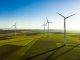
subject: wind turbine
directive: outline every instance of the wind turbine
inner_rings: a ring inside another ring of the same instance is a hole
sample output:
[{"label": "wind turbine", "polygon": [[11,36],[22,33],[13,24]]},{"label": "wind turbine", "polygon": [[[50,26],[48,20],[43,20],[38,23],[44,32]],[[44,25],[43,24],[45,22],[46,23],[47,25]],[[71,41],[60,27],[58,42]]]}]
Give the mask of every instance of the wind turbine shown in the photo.
[{"label": "wind turbine", "polygon": [[60,15],[63,19],[64,17],[64,45],[66,45],[66,19],[67,19],[75,15],[76,14],[73,14],[69,16],[66,17],[59,13],[56,14]]},{"label": "wind turbine", "polygon": [[45,29],[46,25],[44,21],[43,25],[44,27],[44,32],[45,34]]},{"label": "wind turbine", "polygon": [[15,34],[16,37],[16,23],[12,26],[14,26]]},{"label": "wind turbine", "polygon": [[50,32],[49,28],[50,29],[49,27],[50,23],[53,23],[51,22],[49,22],[48,18],[46,16],[47,23],[45,24],[48,24],[48,33]]}]

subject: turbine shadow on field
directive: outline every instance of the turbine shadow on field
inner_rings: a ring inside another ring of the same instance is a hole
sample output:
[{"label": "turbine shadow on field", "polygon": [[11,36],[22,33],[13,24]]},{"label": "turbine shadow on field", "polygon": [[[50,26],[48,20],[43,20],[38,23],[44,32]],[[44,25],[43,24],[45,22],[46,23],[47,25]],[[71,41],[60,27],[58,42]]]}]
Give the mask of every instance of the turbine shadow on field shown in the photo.
[{"label": "turbine shadow on field", "polygon": [[66,45],[62,45],[62,46],[49,50],[39,54],[35,55],[31,57],[26,58],[25,60],[30,60],[36,57],[40,56],[44,54],[46,54],[53,51],[57,50],[65,46]]},{"label": "turbine shadow on field", "polygon": [[6,57],[10,56],[10,54],[14,53],[16,51],[22,47],[23,46],[11,45],[2,45],[4,46],[0,46],[0,60],[4,60]]},{"label": "turbine shadow on field", "polygon": [[[71,50],[73,50],[74,48],[78,47],[80,44],[76,45],[71,48],[61,53],[61,54],[58,54],[58,55],[54,56],[56,52],[57,53],[59,50],[57,50],[55,52],[51,53],[51,55],[48,56],[45,60],[55,60],[57,58],[71,51]],[[54,56],[53,58],[50,57]],[[51,59],[50,58],[51,58]]]}]

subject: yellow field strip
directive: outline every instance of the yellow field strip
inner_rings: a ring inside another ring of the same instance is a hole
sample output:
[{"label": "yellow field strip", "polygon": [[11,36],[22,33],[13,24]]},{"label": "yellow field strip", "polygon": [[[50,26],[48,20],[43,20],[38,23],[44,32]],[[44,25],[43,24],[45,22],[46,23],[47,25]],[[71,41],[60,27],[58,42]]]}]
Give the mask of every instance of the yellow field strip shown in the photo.
[{"label": "yellow field strip", "polygon": [[37,37],[30,42],[26,45],[24,46],[20,49],[16,51],[14,51],[16,52],[12,54],[8,57],[3,60],[20,60],[20,59],[27,51],[30,47],[32,47],[33,44],[40,38],[42,37],[40,36],[38,37]]}]

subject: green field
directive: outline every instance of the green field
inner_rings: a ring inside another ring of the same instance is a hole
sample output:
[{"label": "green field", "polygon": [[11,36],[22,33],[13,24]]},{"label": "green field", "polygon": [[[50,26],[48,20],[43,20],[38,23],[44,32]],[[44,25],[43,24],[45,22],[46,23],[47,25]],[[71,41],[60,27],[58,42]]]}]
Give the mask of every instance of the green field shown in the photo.
[{"label": "green field", "polygon": [[7,33],[8,34],[2,34],[0,38],[0,60],[80,60],[80,44],[79,46],[80,42],[79,43],[80,38],[79,40],[80,35],[76,33],[67,33],[67,44],[65,47],[63,44],[64,37],[63,33],[58,33],[60,34],[56,33],[48,33],[50,34],[44,33],[32,34],[32,35],[28,33],[28,35],[22,35],[24,34],[20,35],[16,35],[18,36],[11,35]]}]

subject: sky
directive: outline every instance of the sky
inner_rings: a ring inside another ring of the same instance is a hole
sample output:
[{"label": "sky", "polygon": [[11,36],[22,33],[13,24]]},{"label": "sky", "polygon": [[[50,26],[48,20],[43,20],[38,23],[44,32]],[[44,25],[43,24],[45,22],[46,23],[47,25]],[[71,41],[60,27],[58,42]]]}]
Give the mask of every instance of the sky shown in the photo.
[{"label": "sky", "polygon": [[[75,15],[67,19],[66,22],[67,30],[80,30],[80,26],[79,28],[80,24],[80,0],[0,0],[0,29],[2,28],[6,29],[4,28],[10,28],[10,29],[14,28],[13,26],[16,22],[17,28],[18,29],[43,29],[43,23],[46,22],[46,16],[50,22],[54,22],[50,24],[50,29],[63,29],[64,25],[63,26],[64,21],[62,17],[57,14],[56,12],[58,12],[66,17],[72,14],[76,14]],[[46,28],[47,30],[47,25]]]}]

